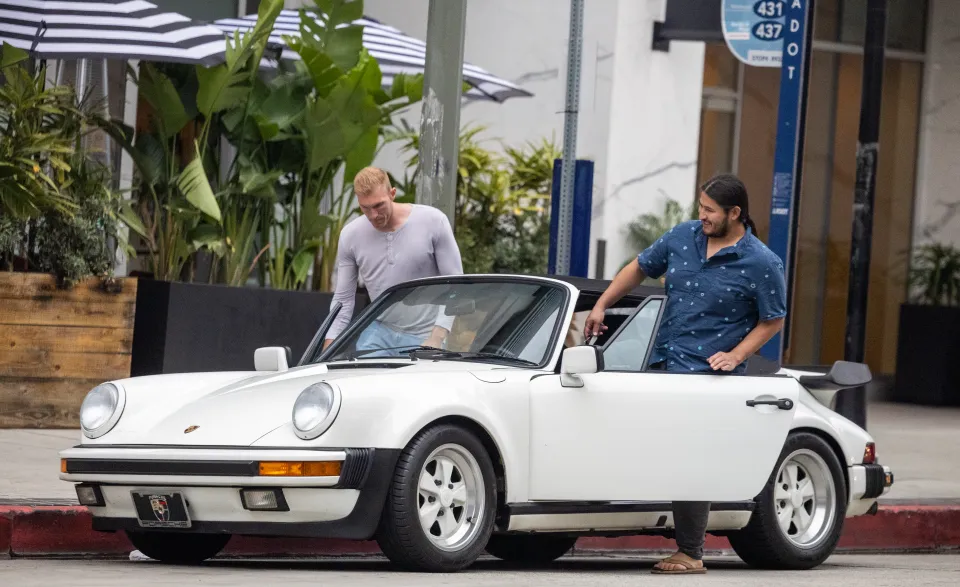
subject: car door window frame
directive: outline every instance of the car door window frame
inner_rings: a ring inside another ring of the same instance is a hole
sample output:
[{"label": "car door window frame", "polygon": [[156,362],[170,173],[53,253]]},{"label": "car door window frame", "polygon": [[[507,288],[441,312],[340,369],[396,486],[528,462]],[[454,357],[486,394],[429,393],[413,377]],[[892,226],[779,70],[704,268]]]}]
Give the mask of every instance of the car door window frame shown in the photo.
[{"label": "car door window frame", "polygon": [[656,338],[660,328],[666,305],[667,300],[665,295],[652,295],[647,297],[621,325],[617,330],[600,348],[603,353],[620,338],[624,331],[628,329],[633,322],[649,303],[656,301],[660,301],[660,306],[655,320],[653,329],[639,370],[627,370],[604,368],[603,372],[624,373],[642,373],[650,371],[648,363],[652,354]]}]

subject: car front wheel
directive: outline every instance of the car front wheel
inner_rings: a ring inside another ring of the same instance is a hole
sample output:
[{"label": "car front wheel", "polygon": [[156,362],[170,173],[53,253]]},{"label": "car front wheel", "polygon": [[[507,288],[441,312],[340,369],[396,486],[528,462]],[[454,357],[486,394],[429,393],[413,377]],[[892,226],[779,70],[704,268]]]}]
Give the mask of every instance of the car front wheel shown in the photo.
[{"label": "car front wheel", "polygon": [[794,570],[809,569],[818,566],[832,554],[839,540],[846,513],[846,485],[840,462],[833,450],[820,436],[807,432],[794,432],[788,437],[776,466],[763,491],[757,496],[754,512],[748,525],[743,530],[729,534],[729,540],[736,553],[749,565],[761,568]]},{"label": "car front wheel", "polygon": [[198,564],[217,555],[227,544],[232,536],[228,534],[190,534],[154,532],[136,532],[130,531],[127,535],[132,545],[144,555],[152,559],[162,562],[181,564]]},{"label": "car front wheel", "polygon": [[440,425],[425,430],[411,441],[399,458],[381,518],[376,538],[384,554],[394,563],[408,571],[449,572],[461,570],[472,564],[482,553],[492,532],[496,505],[495,473],[492,462],[482,443],[469,430],[453,425]]}]

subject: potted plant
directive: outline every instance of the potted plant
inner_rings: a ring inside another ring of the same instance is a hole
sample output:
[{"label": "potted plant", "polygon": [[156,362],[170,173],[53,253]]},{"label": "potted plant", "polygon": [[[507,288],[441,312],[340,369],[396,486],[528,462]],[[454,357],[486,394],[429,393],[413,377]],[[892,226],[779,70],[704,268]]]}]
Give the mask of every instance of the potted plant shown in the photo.
[{"label": "potted plant", "polygon": [[0,68],[4,81],[0,89],[0,428],[78,427],[76,416],[85,393],[103,380],[129,376],[136,279],[114,279],[112,243],[118,242],[118,195],[110,189],[110,172],[81,148],[81,139],[92,130],[85,98],[78,101],[71,87],[46,85],[44,67],[35,72],[28,68],[28,54],[5,43]]},{"label": "potted plant", "polygon": [[960,406],[960,363],[957,359],[960,351],[960,248],[934,242],[918,247],[913,259],[909,281],[911,289],[910,302],[901,305],[894,396],[895,401],[933,405]]}]

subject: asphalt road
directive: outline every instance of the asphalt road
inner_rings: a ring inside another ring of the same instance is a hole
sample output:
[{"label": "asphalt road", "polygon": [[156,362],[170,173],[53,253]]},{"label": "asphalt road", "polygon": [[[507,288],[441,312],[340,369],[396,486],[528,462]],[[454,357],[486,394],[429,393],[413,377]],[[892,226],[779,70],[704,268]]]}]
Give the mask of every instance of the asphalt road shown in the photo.
[{"label": "asphalt road", "polygon": [[483,560],[467,571],[456,574],[427,575],[398,572],[382,560],[287,560],[275,561],[225,560],[211,562],[199,567],[173,567],[151,562],[134,562],[118,560],[70,560],[24,559],[0,560],[0,585],[22,587],[70,586],[75,587],[147,586],[247,586],[282,585],[286,587],[326,585],[373,586],[376,582],[393,586],[469,586],[519,585],[560,587],[571,585],[644,585],[693,585],[843,587],[858,585],[901,587],[905,585],[960,586],[960,554],[937,555],[837,555],[815,570],[798,572],[767,572],[746,568],[736,557],[707,559],[707,575],[676,577],[651,575],[649,571],[655,558],[566,558],[551,566],[533,570],[514,570],[497,561]]}]

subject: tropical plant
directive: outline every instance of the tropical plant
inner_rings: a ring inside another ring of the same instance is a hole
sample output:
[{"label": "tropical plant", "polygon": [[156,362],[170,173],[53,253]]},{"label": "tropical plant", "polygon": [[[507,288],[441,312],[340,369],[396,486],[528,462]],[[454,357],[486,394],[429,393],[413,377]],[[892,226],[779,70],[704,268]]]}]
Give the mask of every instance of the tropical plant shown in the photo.
[{"label": "tropical plant", "polygon": [[[549,207],[554,161],[561,153],[554,142],[545,139],[538,143],[529,142],[522,148],[504,147],[505,157],[484,148],[476,137],[486,129],[481,126],[467,125],[460,130],[458,159],[457,194],[454,225],[465,273],[546,273],[549,243]],[[403,121],[389,131],[390,140],[402,142],[401,151],[412,153],[407,162],[408,170],[400,184],[407,200],[414,201],[419,173],[419,133]]]},{"label": "tropical plant", "polygon": [[698,207],[696,201],[687,208],[675,200],[667,198],[665,202],[662,214],[647,213],[640,215],[625,227],[629,246],[636,251],[642,251],[650,246],[665,233],[678,224],[690,220],[696,220]]},{"label": "tropical plant", "polygon": [[913,263],[909,273],[909,280],[913,293],[912,299],[915,303],[936,306],[960,306],[960,249],[953,246],[936,243],[920,245],[914,254]]}]

